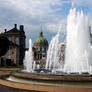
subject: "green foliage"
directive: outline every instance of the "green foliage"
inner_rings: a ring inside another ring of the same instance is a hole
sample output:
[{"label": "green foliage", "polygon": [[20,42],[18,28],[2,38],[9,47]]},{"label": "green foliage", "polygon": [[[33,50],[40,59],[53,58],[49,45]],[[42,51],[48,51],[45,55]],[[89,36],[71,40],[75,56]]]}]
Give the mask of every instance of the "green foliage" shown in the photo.
[{"label": "green foliage", "polygon": [[23,68],[23,65],[19,65],[17,66],[0,66],[0,68]]},{"label": "green foliage", "polygon": [[7,35],[5,34],[0,34],[0,39],[2,37],[7,38]]}]

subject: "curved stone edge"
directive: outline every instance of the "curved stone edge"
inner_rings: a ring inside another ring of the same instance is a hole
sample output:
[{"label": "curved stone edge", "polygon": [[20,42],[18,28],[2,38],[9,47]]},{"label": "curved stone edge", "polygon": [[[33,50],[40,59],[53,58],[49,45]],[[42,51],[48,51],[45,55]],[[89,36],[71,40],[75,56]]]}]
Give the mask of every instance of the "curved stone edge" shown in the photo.
[{"label": "curved stone edge", "polygon": [[30,90],[34,91],[47,92],[92,92],[92,87],[88,87],[87,85],[87,87],[77,86],[63,86],[65,85],[60,86],[56,86],[48,85],[50,86],[46,85],[32,84],[26,84],[14,82],[7,81],[2,79],[2,77],[7,76],[11,74],[9,73],[7,74],[2,74],[2,76],[0,74],[0,85],[7,86],[7,87],[19,89],[24,90]]},{"label": "curved stone edge", "polygon": [[48,74],[44,74],[36,73],[32,73],[22,72],[19,70],[20,71],[15,71],[11,73],[11,77],[12,76],[19,78],[28,79],[37,80],[50,81],[57,81],[55,82],[60,81],[72,82],[76,81],[74,82],[92,82],[92,76],[88,75],[54,75],[50,74],[52,75]]},{"label": "curved stone edge", "polygon": [[0,85],[1,85],[13,88],[25,90],[39,91],[46,92],[62,92],[60,91],[65,92],[92,92],[92,87],[83,87],[79,86],[81,87],[75,86],[70,87],[72,86],[54,86],[48,85],[50,86],[46,85],[32,84],[26,84],[14,82],[12,82],[0,79]]},{"label": "curved stone edge", "polygon": [[6,86],[9,87],[19,89],[26,90],[39,91],[43,91],[41,92],[45,91],[50,92],[54,92],[53,89],[46,86],[36,85],[38,84],[31,84],[33,85],[29,84],[31,85],[27,84],[19,83],[15,82],[11,82],[0,79],[0,85]]}]

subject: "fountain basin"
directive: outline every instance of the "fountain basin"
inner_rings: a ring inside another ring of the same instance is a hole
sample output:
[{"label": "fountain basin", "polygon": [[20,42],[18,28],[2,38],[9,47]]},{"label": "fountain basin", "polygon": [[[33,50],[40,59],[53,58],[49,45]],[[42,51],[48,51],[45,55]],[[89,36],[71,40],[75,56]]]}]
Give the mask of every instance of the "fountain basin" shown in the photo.
[{"label": "fountain basin", "polygon": [[[92,90],[92,81],[90,81],[92,78],[91,79],[91,75],[86,74],[84,75],[77,75],[79,74],[73,75],[75,74],[61,74],[63,75],[57,74],[52,74],[36,73],[32,73],[24,72],[20,70],[16,70],[15,72],[15,70],[9,75],[11,76],[4,78],[6,77],[2,77],[7,80],[0,80],[0,84],[5,85],[9,84],[7,85],[10,87],[16,88],[14,87],[21,89],[31,90],[45,92],[45,91],[48,92],[58,92],[56,91],[61,92],[61,91],[66,92],[66,91],[69,92],[82,92],[86,91],[87,92],[91,92]],[[74,78],[76,78],[76,79],[76,81],[72,81],[71,77]],[[78,80],[77,81],[77,77],[80,78],[80,80]],[[85,77],[85,81],[84,79],[83,77]],[[76,77],[76,76],[76,75],[78,76]],[[70,77],[67,77],[68,76]]]},{"label": "fountain basin", "polygon": [[85,73],[81,74],[76,74],[78,73],[74,74],[76,73],[66,74],[67,73],[58,74],[44,73],[45,72],[39,73],[32,72],[34,73],[31,72],[31,73],[20,71],[22,70],[18,70],[11,73],[11,75],[12,77],[24,79],[31,80],[44,81],[48,81],[49,82],[53,81],[54,82],[92,82],[92,75],[90,75]]}]

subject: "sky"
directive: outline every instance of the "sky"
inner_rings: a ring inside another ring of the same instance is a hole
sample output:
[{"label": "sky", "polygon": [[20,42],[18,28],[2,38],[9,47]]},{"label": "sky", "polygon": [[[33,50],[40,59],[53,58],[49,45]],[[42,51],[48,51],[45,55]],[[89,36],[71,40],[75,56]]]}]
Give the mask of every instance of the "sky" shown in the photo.
[{"label": "sky", "polygon": [[[50,42],[51,38],[56,34],[60,27],[61,26],[62,26],[62,30],[65,31],[66,25],[67,16],[69,12],[69,11],[72,7],[72,5],[78,9],[76,10],[81,10],[85,13],[84,14],[88,16],[90,25],[92,24],[92,0],[0,0],[0,32],[3,32],[5,28],[6,29],[8,30],[12,28],[13,28],[14,24],[18,24],[18,28],[20,24],[21,25],[24,25],[26,36],[26,47],[28,47],[28,40],[31,38],[33,42],[39,35],[39,33],[41,30],[41,28],[43,32],[45,37],[46,37],[49,42]],[[62,40],[64,37],[63,35]]]}]

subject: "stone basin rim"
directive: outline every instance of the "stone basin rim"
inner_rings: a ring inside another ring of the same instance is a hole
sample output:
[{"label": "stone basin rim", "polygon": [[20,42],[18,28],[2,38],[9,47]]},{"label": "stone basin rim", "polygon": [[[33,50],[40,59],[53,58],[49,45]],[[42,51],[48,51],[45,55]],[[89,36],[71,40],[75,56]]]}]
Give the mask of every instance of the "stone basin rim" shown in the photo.
[{"label": "stone basin rim", "polygon": [[17,71],[13,71],[11,74],[11,76],[13,76],[19,78],[28,79],[32,80],[36,80],[49,81],[65,81],[69,82],[67,81],[74,82],[92,82],[92,75],[84,74],[81,75],[77,74],[68,74],[70,75],[66,74],[59,75],[57,74],[49,74],[41,73],[37,73],[29,72],[31,73],[27,72],[24,72],[20,70],[15,70]]}]

